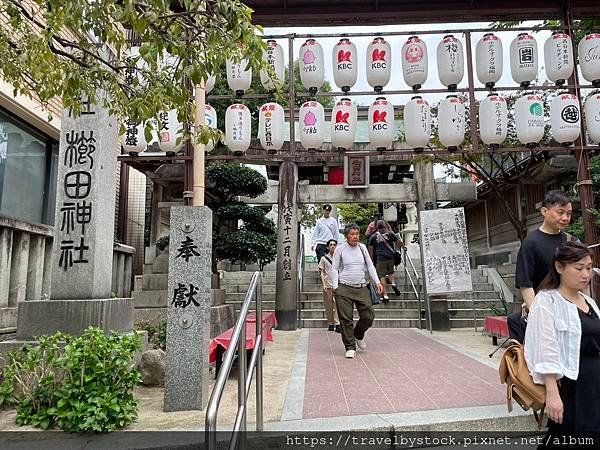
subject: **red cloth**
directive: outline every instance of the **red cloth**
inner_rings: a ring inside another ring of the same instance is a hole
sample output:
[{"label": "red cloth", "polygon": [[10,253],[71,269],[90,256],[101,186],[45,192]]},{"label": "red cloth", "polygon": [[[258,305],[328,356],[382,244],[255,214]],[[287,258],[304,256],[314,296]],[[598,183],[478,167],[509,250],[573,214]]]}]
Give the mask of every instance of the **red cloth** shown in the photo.
[{"label": "red cloth", "polygon": [[[262,316],[262,323],[269,327],[270,329],[276,327],[278,323],[276,317],[275,312],[270,311],[266,312],[263,311]],[[256,312],[252,312],[247,315],[246,319],[246,323],[256,323]]]},{"label": "red cloth", "polygon": [[[212,339],[210,345],[209,362],[212,363],[216,361],[216,351],[218,346],[222,347],[226,350],[230,344],[233,332],[233,327],[218,336]],[[256,326],[255,322],[250,323],[246,321],[246,349],[254,349],[256,338]],[[263,325],[262,332],[263,342],[268,341],[272,342],[273,338],[270,327]]]},{"label": "red cloth", "polygon": [[484,319],[484,331],[488,333],[493,336],[500,337],[508,337],[509,335],[507,320],[507,316],[486,316]]}]

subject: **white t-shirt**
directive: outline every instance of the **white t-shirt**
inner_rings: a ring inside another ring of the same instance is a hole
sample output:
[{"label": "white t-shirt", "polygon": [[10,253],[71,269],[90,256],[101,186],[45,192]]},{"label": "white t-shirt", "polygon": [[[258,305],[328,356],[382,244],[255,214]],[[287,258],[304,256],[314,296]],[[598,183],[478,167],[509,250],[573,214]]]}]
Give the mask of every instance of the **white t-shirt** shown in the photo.
[{"label": "white t-shirt", "polygon": [[331,270],[332,288],[337,289],[339,283],[353,285],[366,283],[365,271],[369,271],[368,272],[375,285],[380,283],[376,270],[368,254],[366,247],[360,243],[355,246],[349,245],[347,243],[337,247],[334,253]]}]

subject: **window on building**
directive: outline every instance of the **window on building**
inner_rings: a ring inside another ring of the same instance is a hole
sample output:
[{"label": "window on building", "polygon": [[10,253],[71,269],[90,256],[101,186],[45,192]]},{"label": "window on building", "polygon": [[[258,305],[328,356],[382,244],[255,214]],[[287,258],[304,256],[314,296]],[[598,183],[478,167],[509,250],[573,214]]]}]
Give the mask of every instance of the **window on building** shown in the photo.
[{"label": "window on building", "polygon": [[0,215],[11,217],[25,222],[54,225],[54,215],[56,192],[56,183],[58,152],[58,143],[45,135],[32,129],[5,110],[0,109]]}]

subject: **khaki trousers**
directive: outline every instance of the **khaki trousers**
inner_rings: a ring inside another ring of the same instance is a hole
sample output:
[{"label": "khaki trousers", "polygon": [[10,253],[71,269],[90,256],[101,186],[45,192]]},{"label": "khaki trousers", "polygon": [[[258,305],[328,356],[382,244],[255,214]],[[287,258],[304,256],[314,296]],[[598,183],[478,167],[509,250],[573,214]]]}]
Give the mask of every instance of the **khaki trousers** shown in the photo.
[{"label": "khaki trousers", "polygon": [[323,297],[326,316],[327,321],[329,325],[338,325],[339,323],[334,295],[332,288],[325,288],[323,291]]},{"label": "khaki trousers", "polygon": [[[336,306],[342,333],[342,340],[346,350],[356,350],[356,339],[362,340],[366,332],[372,325],[374,318],[374,311],[371,301],[369,287],[356,288],[341,284],[335,291]],[[355,327],[353,321],[353,308],[355,304],[359,315],[359,319]]]}]

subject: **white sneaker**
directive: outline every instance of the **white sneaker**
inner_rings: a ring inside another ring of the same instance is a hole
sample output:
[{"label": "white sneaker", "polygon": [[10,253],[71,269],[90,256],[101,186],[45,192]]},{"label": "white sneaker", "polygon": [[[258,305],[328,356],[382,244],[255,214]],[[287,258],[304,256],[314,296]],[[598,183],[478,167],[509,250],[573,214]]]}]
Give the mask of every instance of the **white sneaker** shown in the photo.
[{"label": "white sneaker", "polygon": [[351,350],[347,350],[345,354],[345,357],[351,359],[355,357],[355,350],[349,349]]},{"label": "white sneaker", "polygon": [[367,347],[367,345],[364,339],[362,340],[356,339],[356,343],[358,348],[362,350],[366,349]]}]

